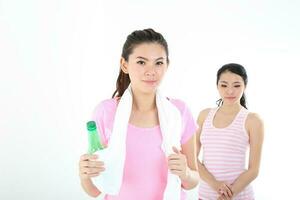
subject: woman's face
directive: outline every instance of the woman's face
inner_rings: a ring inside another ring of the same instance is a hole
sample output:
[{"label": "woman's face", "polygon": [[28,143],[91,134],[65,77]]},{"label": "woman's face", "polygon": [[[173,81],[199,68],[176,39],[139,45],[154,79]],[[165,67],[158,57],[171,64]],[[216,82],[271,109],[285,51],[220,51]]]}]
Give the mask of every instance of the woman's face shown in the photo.
[{"label": "woman's face", "polygon": [[240,104],[240,100],[245,90],[245,85],[243,80],[242,77],[234,73],[228,71],[221,73],[217,86],[219,93],[223,101],[223,105],[227,105]]},{"label": "woman's face", "polygon": [[167,56],[165,50],[163,46],[157,43],[143,43],[136,46],[133,50],[132,54],[129,55],[128,61],[122,58],[121,61],[121,65],[123,72],[129,74],[130,79],[132,88],[139,91],[143,93],[154,93],[162,80],[167,69],[168,65],[167,60]]}]

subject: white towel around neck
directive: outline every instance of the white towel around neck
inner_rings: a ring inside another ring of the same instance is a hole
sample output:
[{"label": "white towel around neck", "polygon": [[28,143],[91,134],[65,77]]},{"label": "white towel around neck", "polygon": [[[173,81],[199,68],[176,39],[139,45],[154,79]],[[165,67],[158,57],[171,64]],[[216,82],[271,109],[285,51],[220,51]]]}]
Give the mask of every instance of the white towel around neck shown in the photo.
[{"label": "white towel around neck", "polygon": [[[103,199],[107,193],[107,195],[118,195],[122,184],[126,150],[126,141],[127,129],[132,107],[132,92],[130,84],[129,86],[120,99],[116,111],[112,133],[107,148],[96,153],[99,157],[99,160],[104,161],[105,169],[95,180],[95,184],[101,192],[100,199]],[[158,112],[160,127],[162,134],[162,145],[161,147],[166,156],[166,157],[173,153],[172,147],[175,147],[180,150],[181,148],[180,142],[182,126],[181,114],[177,108],[164,96],[158,91],[156,93],[156,104]],[[181,183],[180,178],[176,175],[171,174],[169,170],[168,171],[167,184],[164,192],[164,196],[163,200],[180,200],[181,196]]]}]

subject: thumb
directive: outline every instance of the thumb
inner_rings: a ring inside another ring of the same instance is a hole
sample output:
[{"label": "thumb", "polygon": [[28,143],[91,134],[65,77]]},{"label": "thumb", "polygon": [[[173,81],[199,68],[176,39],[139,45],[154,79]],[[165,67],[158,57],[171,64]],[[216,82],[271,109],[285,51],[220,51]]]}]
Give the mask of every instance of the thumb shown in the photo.
[{"label": "thumb", "polygon": [[180,150],[179,150],[175,147],[173,145],[172,150],[173,148],[174,153],[179,154],[181,154]]}]

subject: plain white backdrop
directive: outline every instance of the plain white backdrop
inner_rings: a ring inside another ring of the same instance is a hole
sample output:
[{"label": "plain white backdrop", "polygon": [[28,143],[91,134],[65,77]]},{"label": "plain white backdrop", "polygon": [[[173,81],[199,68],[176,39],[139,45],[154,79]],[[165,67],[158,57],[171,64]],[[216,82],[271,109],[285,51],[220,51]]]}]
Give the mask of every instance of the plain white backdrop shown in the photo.
[{"label": "plain white backdrop", "polygon": [[[87,141],[85,125],[97,103],[111,96],[115,88],[122,46],[128,34],[137,29],[152,28],[162,33],[168,41],[171,61],[167,75],[161,87],[168,96],[184,100],[190,108],[195,118],[201,109],[214,106],[218,96],[216,88],[216,73],[218,68],[227,63],[234,62],[242,64],[248,70],[249,84],[246,92],[250,111],[259,113],[265,122],[265,137],[260,174],[253,184],[257,200],[298,199],[298,189],[300,163],[297,155],[299,151],[299,82],[300,28],[299,1],[204,1],[156,0],[106,1],[54,0],[50,1],[32,0],[25,1],[7,0],[0,0],[0,164],[0,200],[15,200],[24,199],[37,200],[70,199],[74,200],[91,199],[81,189],[78,176],[78,159],[87,149]],[[193,190],[189,195],[190,200],[195,199],[196,194]]]}]

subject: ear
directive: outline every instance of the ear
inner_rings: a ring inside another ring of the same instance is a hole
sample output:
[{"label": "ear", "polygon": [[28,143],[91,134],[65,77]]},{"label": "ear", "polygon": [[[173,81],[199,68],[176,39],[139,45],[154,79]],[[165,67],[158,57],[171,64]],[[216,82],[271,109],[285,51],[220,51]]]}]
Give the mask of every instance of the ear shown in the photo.
[{"label": "ear", "polygon": [[122,71],[126,74],[128,74],[128,62],[122,57],[120,60],[120,66]]}]

